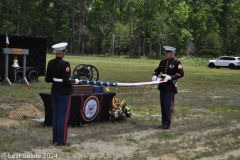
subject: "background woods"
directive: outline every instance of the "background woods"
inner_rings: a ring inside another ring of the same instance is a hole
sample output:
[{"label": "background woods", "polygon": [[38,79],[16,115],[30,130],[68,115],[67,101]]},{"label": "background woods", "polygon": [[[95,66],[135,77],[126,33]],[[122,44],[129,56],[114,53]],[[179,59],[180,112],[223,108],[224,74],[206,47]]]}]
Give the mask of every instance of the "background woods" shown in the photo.
[{"label": "background woods", "polygon": [[161,58],[161,50],[163,45],[171,45],[177,48],[177,55],[182,56],[215,57],[221,55],[232,55],[239,56],[240,38],[240,1],[234,0],[137,0],[1,0],[0,5],[0,19],[0,32],[3,33],[14,34],[37,36],[48,36],[48,48],[50,49],[52,44],[64,41],[69,43],[68,49],[70,53],[78,55],[89,54],[104,54],[109,56],[122,55],[127,55],[131,57],[138,56],[145,56]]}]

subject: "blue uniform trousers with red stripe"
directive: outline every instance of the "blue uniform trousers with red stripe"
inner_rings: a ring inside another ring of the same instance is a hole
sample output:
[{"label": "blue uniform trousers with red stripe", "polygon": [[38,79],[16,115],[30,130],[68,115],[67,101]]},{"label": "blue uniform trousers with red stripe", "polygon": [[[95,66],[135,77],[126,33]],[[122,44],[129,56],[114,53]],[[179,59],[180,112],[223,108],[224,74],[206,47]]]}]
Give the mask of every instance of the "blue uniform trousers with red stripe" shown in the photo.
[{"label": "blue uniform trousers with red stripe", "polygon": [[171,126],[171,121],[173,110],[174,99],[175,93],[173,92],[168,92],[160,90],[160,102],[161,106],[162,120],[162,125],[169,127]]},{"label": "blue uniform trousers with red stripe", "polygon": [[53,113],[52,126],[52,131],[53,143],[65,144],[67,140],[68,121],[70,112],[71,100],[71,96],[59,96],[53,95],[51,96]]}]

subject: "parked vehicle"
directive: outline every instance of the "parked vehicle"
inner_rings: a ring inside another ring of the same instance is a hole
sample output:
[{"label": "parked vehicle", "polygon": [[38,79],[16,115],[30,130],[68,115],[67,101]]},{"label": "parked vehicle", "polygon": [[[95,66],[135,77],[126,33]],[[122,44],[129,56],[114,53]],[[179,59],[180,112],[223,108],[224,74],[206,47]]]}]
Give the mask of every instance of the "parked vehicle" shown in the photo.
[{"label": "parked vehicle", "polygon": [[211,68],[218,68],[222,67],[232,69],[239,69],[240,67],[240,57],[226,56],[222,56],[217,59],[215,60],[209,60],[208,63],[208,67]]}]

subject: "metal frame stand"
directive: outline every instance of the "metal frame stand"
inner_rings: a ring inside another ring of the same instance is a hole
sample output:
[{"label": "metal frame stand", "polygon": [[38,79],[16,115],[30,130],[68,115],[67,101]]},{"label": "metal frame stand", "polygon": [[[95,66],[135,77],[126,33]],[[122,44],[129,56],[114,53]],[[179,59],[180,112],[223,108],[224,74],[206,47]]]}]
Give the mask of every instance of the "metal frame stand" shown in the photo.
[{"label": "metal frame stand", "polygon": [[20,83],[21,84],[25,84],[27,83],[28,85],[28,82],[26,78],[26,55],[30,54],[29,53],[29,50],[27,49],[11,48],[3,48],[3,54],[5,54],[5,77],[3,81],[2,80],[2,85],[10,85],[10,86],[12,85],[8,77],[8,68],[9,54],[21,55],[25,56],[23,58],[23,77]]}]

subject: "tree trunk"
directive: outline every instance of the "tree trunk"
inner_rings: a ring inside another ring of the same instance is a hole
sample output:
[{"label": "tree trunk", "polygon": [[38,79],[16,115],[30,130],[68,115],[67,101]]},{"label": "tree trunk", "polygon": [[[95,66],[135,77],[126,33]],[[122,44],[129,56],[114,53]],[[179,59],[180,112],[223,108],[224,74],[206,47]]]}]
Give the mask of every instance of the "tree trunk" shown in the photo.
[{"label": "tree trunk", "polygon": [[72,10],[71,19],[72,19],[71,26],[73,28],[70,28],[70,43],[71,41],[70,49],[71,53],[75,53],[74,46],[74,40],[75,26],[74,28],[75,20],[75,0],[72,0],[72,5],[71,6]]},{"label": "tree trunk", "polygon": [[129,56],[132,57],[132,24],[131,11],[131,3],[128,2],[129,6],[129,14],[130,28],[130,34],[129,32],[130,36],[129,34],[130,41],[129,52]]},{"label": "tree trunk", "polygon": [[79,28],[78,26],[79,30],[78,34],[79,33],[78,35],[78,39],[77,52],[79,54],[81,54],[80,48],[81,44],[81,33],[82,27],[80,26],[82,26],[81,22],[81,18],[79,22]]},{"label": "tree trunk", "polygon": [[114,49],[115,51],[114,47],[115,49],[114,45],[115,46],[114,42],[115,38],[115,4],[113,0],[113,9],[112,22],[112,56],[114,56]]},{"label": "tree trunk", "polygon": [[236,56],[239,56],[239,50],[240,46],[240,42],[239,40],[238,45]]}]

